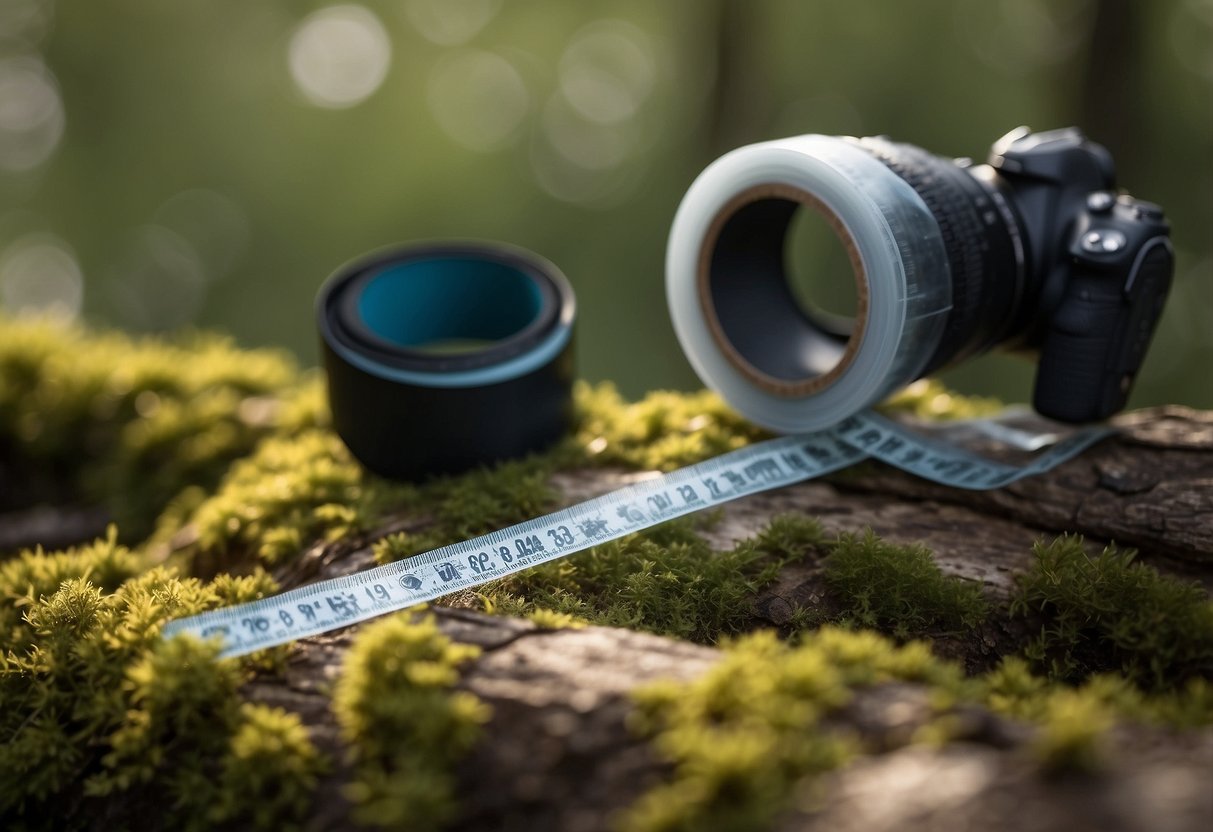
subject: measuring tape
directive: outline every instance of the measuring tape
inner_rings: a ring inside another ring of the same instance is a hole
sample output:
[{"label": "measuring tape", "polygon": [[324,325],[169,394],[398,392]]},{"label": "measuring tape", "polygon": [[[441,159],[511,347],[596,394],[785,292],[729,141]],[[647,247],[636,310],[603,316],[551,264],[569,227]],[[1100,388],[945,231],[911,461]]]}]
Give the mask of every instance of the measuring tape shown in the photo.
[{"label": "measuring tape", "polygon": [[[871,457],[926,479],[954,487],[977,490],[997,488],[1057,466],[1113,432],[1103,427],[1081,429],[1054,443],[1024,466],[994,461],[916,433],[876,413],[862,412],[824,431],[767,440],[495,532],[352,575],[308,585],[275,596],[172,621],[165,626],[164,635],[222,639],[222,657],[233,657],[338,629],[479,585],[706,508],[721,505],[738,498],[818,477]],[[1013,443],[1021,448],[1039,444],[1021,432],[1000,426],[986,434],[1019,435]]]}]

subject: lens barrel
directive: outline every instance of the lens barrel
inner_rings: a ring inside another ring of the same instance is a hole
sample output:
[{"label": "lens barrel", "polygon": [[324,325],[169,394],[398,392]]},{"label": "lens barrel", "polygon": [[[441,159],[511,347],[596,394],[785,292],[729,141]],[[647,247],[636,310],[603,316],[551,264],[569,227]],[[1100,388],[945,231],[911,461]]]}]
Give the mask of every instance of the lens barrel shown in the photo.
[{"label": "lens barrel", "polygon": [[923,374],[927,374],[987,351],[1011,337],[1026,324],[1026,298],[1032,294],[1026,260],[1018,242],[1023,239],[1014,212],[1000,193],[974,177],[967,167],[913,145],[876,138],[861,138],[856,143],[881,161],[916,191],[933,213],[943,237],[952,279],[952,307],[941,339]]}]

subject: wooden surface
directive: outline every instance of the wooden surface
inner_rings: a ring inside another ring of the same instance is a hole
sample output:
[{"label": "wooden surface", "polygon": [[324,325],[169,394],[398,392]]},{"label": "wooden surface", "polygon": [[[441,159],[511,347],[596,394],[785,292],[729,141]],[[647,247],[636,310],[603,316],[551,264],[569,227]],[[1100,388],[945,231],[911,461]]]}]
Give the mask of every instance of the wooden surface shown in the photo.
[{"label": "wooden surface", "polygon": [[[1142,549],[1140,558],[1162,570],[1213,584],[1213,414],[1169,407],[1122,416],[1122,433],[1048,473],[991,493],[959,491],[931,484],[871,462],[827,482],[806,483],[732,502],[709,535],[719,549],[754,534],[776,514],[795,511],[818,517],[829,532],[871,528],[886,539],[927,544],[945,572],[982,581],[994,602],[1007,599],[1013,573],[1028,568],[1032,541],[1062,532],[1082,532],[1094,547],[1110,541]],[[1213,828],[1213,729],[1176,733],[1145,727],[1117,728],[1110,738],[1112,764],[1103,774],[1049,780],[1039,777],[1023,752],[1032,729],[971,706],[960,713],[962,740],[937,749],[908,743],[912,733],[930,717],[922,688],[901,683],[865,690],[837,717],[882,750],[820,780],[820,809],[783,817],[779,830],[1035,829],[1040,830],[1201,830]],[[613,812],[628,805],[663,773],[662,764],[625,728],[630,689],[659,677],[692,678],[716,660],[718,651],[649,635],[599,628],[542,632],[527,622],[438,608],[440,626],[455,639],[483,646],[484,654],[467,669],[462,683],[494,710],[483,740],[461,768],[462,828],[482,830],[609,830]],[[285,675],[251,683],[249,697],[300,712],[323,747],[339,756],[326,691],[350,642],[348,631],[302,642]],[[790,569],[754,599],[755,625],[777,624],[819,592],[816,567],[810,563]],[[280,577],[288,585],[355,572],[372,564],[368,548],[348,541],[315,547]],[[553,482],[570,503],[616,488],[638,475],[595,470],[560,473]],[[974,670],[986,667],[1025,634],[1009,631],[976,633],[953,651]],[[325,781],[314,828],[344,828],[346,814],[337,786],[346,774],[338,767]],[[425,518],[400,517],[389,528],[418,528]]]}]

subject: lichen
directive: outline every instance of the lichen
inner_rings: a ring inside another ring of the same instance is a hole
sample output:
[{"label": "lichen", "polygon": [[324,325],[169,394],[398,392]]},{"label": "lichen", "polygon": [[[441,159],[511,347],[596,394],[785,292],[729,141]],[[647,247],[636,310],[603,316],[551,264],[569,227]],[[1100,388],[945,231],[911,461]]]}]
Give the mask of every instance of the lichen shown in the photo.
[{"label": "lichen", "polygon": [[355,806],[355,819],[367,825],[423,831],[438,829],[458,812],[452,767],[476,741],[489,711],[473,694],[451,690],[458,679],[458,667],[478,655],[475,647],[454,644],[440,633],[432,617],[416,619],[407,613],[393,616],[365,628],[346,657],[331,703],[358,777],[346,787],[346,794]]},{"label": "lichen", "polygon": [[1080,537],[1068,535],[1035,546],[1033,568],[1016,579],[1017,587],[1011,606],[1012,613],[1038,626],[1037,635],[1025,646],[1025,655],[1052,678],[1075,682],[1098,672],[1116,671],[1146,690],[1174,689],[1193,679],[1213,679],[1213,604],[1199,585],[1161,574],[1150,566],[1134,562],[1135,552],[1110,546],[1094,557],[1087,555]]}]

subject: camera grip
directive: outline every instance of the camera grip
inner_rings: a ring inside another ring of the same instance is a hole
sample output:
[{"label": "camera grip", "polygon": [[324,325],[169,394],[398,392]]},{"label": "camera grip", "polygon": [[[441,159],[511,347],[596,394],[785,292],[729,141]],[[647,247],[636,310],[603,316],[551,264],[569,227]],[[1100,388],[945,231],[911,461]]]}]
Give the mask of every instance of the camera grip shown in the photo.
[{"label": "camera grip", "polygon": [[1047,330],[1036,377],[1034,408],[1044,416],[1066,422],[1086,422],[1106,419],[1123,408],[1147,349],[1170,286],[1172,266],[1171,248],[1163,238],[1155,238],[1160,244],[1143,246],[1127,274],[1121,269],[1101,270],[1080,264]]}]

